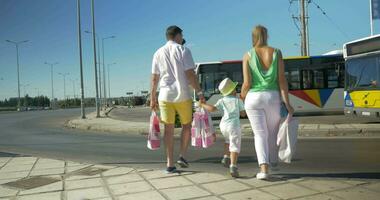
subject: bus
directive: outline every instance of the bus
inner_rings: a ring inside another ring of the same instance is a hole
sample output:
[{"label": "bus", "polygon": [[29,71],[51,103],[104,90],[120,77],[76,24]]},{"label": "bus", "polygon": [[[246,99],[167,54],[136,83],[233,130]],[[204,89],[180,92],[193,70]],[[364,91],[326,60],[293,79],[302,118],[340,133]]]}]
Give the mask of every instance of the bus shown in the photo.
[{"label": "bus", "polygon": [[[343,114],[344,67],[345,68],[342,52],[341,53],[316,56],[289,57],[284,58],[285,68],[285,73],[289,86],[289,97],[297,115],[310,114]],[[240,92],[243,80],[242,71],[242,60],[236,60],[234,61],[210,62],[197,64],[196,72],[206,99],[208,103],[213,104],[222,97],[218,90],[218,85],[220,81],[227,77],[238,82],[237,92]],[[216,112],[213,116],[221,116],[221,113]]]},{"label": "bus", "polygon": [[346,71],[345,76],[344,105],[344,112],[347,116],[362,117],[372,117],[380,120],[380,35],[374,35],[376,36],[367,37],[344,44],[343,49]]}]

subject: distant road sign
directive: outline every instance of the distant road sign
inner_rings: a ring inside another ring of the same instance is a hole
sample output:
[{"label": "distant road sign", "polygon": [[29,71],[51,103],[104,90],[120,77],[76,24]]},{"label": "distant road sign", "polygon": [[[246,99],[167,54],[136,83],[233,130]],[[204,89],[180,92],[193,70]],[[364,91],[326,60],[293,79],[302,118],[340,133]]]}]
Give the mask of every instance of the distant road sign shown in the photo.
[{"label": "distant road sign", "polygon": [[141,94],[148,94],[148,91],[141,91]]}]

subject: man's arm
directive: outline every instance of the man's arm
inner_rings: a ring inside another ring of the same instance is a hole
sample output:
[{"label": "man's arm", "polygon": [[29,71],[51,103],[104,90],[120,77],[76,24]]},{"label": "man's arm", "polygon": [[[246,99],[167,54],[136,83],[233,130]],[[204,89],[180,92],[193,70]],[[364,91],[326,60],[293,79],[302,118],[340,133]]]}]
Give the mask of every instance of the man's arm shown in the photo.
[{"label": "man's arm", "polygon": [[152,74],[151,80],[151,84],[150,99],[150,106],[152,110],[156,110],[158,109],[157,94],[157,90],[159,79],[160,78],[158,74]]},{"label": "man's arm", "polygon": [[194,71],[194,69],[188,69],[190,70],[186,70],[185,72],[188,82],[189,80],[190,85],[195,91],[195,92],[198,96],[201,103],[204,103],[205,101],[203,94],[200,87],[198,79]]}]

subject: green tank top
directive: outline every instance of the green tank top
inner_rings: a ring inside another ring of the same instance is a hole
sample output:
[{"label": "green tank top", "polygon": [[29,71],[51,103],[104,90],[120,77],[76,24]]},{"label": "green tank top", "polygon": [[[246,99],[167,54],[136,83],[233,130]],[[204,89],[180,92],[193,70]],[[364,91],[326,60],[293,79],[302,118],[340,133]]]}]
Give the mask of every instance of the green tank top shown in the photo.
[{"label": "green tank top", "polygon": [[265,73],[261,64],[254,48],[252,48],[249,52],[250,57],[249,64],[251,73],[252,81],[250,91],[254,92],[259,91],[277,90],[279,89],[278,82],[278,56],[277,49],[274,49],[272,62],[269,68]]}]

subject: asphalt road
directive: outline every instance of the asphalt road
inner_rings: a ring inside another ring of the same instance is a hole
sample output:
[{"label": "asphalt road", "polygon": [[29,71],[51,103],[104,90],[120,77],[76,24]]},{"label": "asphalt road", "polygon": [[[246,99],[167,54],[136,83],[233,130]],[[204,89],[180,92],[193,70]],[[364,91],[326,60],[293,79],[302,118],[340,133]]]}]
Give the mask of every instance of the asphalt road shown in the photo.
[{"label": "asphalt road", "polygon": [[[380,121],[376,119],[370,118],[356,118],[348,117],[342,114],[338,114],[334,115],[324,115],[304,116],[306,115],[300,116],[296,116],[301,124],[336,124],[357,123],[380,123]],[[139,107],[131,108],[123,107],[119,107],[112,110],[109,115],[112,118],[120,120],[138,122],[145,122],[150,114],[150,109],[147,107]],[[242,119],[242,124],[249,124],[248,119]]]},{"label": "asphalt road", "polygon": [[[94,163],[130,166],[141,168],[164,168],[164,155],[162,149],[157,151],[151,151],[146,148],[146,139],[142,136],[137,135],[101,133],[63,128],[63,122],[72,117],[79,116],[80,109],[67,109],[69,110],[41,111],[0,114],[0,152],[10,152],[29,155]],[[319,176],[365,178],[380,178],[380,138],[370,138],[352,139],[348,138],[338,139],[303,139],[298,142],[295,158],[293,164],[280,164],[280,170],[273,172],[279,174],[291,174],[295,176]],[[187,157],[191,163],[189,170],[214,172],[223,174],[228,171],[219,164],[222,151],[222,139],[218,139],[217,143],[209,149],[195,149],[191,147]],[[258,170],[252,137],[242,140],[242,151],[239,163],[240,172],[244,176],[253,176]]]}]

